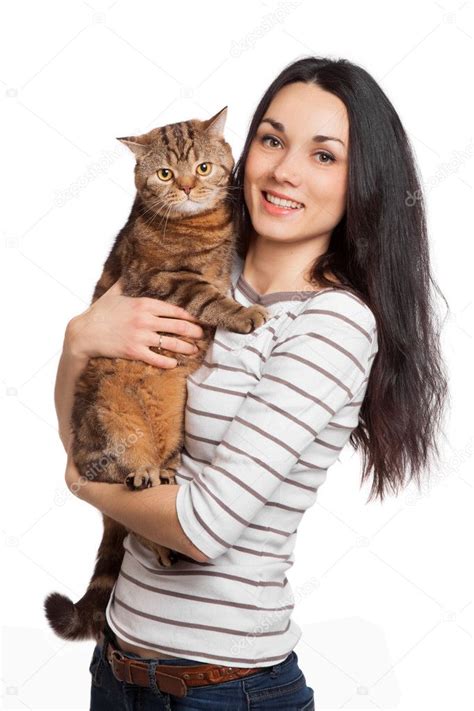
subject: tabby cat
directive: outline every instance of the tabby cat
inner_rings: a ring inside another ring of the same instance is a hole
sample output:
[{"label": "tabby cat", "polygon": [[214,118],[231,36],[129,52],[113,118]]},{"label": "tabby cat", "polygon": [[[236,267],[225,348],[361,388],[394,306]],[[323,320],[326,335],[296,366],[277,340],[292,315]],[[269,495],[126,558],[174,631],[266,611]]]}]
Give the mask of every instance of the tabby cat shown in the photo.
[{"label": "tabby cat", "polygon": [[[135,172],[136,196],[127,222],[116,238],[92,297],[92,304],[121,277],[123,295],[163,299],[184,308],[197,318],[204,331],[197,355],[184,355],[162,349],[161,353],[176,358],[178,365],[171,369],[161,369],[136,360],[100,357],[91,358],[77,382],[71,419],[73,438],[72,456],[79,472],[89,480],[126,484],[132,490],[174,482],[183,441],[186,377],[200,367],[217,326],[239,333],[249,333],[267,321],[268,312],[260,305],[245,307],[226,295],[230,285],[230,272],[235,246],[235,226],[229,187],[234,163],[231,148],[222,136],[227,112],[225,107],[211,118],[204,121],[195,119],[166,125],[141,135],[117,139],[130,148],[136,157]],[[99,639],[105,620],[105,608],[119,573],[124,553],[123,540],[129,530],[103,514],[104,530],[91,580],[84,596],[76,603],[58,593],[51,593],[44,601],[46,618],[57,635],[67,640]],[[142,543],[154,551],[159,564],[168,567],[177,560],[177,554],[136,534]]]}]

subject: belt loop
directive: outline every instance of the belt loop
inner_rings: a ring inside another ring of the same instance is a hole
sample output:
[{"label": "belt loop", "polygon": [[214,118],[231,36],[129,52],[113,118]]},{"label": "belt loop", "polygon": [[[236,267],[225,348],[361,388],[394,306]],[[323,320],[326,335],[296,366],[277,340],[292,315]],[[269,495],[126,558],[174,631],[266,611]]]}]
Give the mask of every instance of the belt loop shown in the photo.
[{"label": "belt loop", "polygon": [[279,675],[281,667],[281,663],[279,663],[277,664],[272,666],[270,674],[270,677],[273,678],[277,677]]},{"label": "belt loop", "polygon": [[151,688],[155,694],[161,696],[161,692],[157,683],[156,674],[156,669],[160,662],[151,660],[148,663],[148,671],[149,683]]},{"label": "belt loop", "polygon": [[124,671],[124,680],[126,683],[133,684],[133,681],[131,669],[131,664],[126,660],[123,667]]}]

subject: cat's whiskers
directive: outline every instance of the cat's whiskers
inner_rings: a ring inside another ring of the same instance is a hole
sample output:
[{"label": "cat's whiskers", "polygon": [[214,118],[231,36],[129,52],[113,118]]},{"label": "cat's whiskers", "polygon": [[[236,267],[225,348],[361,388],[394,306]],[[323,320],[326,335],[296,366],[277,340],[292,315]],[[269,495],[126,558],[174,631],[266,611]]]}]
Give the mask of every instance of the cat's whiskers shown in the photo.
[{"label": "cat's whiskers", "polygon": [[[162,223],[164,219],[166,212],[164,211],[158,215],[154,216],[157,218],[159,218],[159,223],[158,221],[156,229],[160,231],[161,229]],[[150,224],[154,218],[152,216],[150,219]]]},{"label": "cat's whiskers", "polygon": [[159,225],[161,228],[161,224],[164,218],[167,213],[162,214],[156,212],[156,209],[163,207],[167,208],[170,203],[167,199],[160,198],[154,203],[153,203],[151,207],[142,214],[145,216],[147,212],[152,213],[150,219],[144,222],[146,226],[150,224],[157,216],[161,218]]},{"label": "cat's whiskers", "polygon": [[[158,225],[158,229],[161,229],[161,225],[167,213],[166,211],[170,204],[169,199],[162,199],[154,203],[152,207],[149,211],[154,213],[150,216],[150,220],[146,224],[150,224],[154,218],[160,218]],[[159,212],[161,213],[156,212],[156,208],[164,208],[165,208],[164,212]],[[171,203],[171,207],[174,205]]]},{"label": "cat's whiskers", "polygon": [[223,191],[227,193],[231,198],[235,197],[236,193],[241,192],[241,188],[237,186],[217,186],[215,187],[214,187],[212,192]]},{"label": "cat's whiskers", "polygon": [[173,204],[170,204],[168,212],[166,215],[166,219],[165,226],[163,231],[163,235],[164,237],[166,233],[166,229],[169,217],[171,211],[174,206]]},{"label": "cat's whiskers", "polygon": [[[160,230],[164,222],[164,232],[165,234],[172,208],[181,203],[175,202],[170,202],[168,198],[159,198],[149,206],[145,208],[142,214],[143,218],[146,218],[150,213],[150,219],[145,221],[145,225],[149,225],[157,216],[161,218],[158,224]],[[235,196],[230,193],[231,190],[236,191],[241,189],[235,186],[224,186],[214,185],[213,187],[201,192],[201,196],[204,200],[216,194],[216,193],[224,191],[230,202],[234,201]],[[161,208],[165,208],[163,212],[158,213],[157,210],[161,210]]]},{"label": "cat's whiskers", "polygon": [[156,214],[156,209],[166,205],[167,204],[167,200],[163,198],[157,198],[159,199],[148,208],[144,210],[143,214],[144,218],[149,212]]}]

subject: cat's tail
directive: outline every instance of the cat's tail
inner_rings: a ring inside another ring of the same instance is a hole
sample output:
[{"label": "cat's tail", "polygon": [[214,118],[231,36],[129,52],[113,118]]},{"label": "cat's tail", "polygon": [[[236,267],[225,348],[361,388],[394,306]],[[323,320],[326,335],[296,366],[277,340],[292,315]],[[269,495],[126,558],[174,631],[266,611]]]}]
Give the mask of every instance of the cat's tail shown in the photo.
[{"label": "cat's tail", "polygon": [[75,604],[67,597],[57,592],[49,594],[44,602],[44,611],[50,625],[56,634],[60,637],[67,640],[83,640],[93,638],[97,640],[104,628],[105,620],[105,611],[114,585],[119,574],[124,554],[123,541],[128,532],[122,525],[103,514],[104,530],[102,540],[99,547],[94,571],[87,590],[83,597]]}]

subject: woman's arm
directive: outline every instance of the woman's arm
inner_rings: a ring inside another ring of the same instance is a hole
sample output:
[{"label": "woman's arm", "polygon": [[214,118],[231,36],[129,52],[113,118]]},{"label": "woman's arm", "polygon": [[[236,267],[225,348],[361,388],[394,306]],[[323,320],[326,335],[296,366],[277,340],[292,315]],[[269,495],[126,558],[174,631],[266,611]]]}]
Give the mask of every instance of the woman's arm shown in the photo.
[{"label": "woman's arm", "polygon": [[[71,433],[70,422],[76,381],[91,357],[102,357],[135,359],[160,368],[174,368],[177,360],[152,352],[149,347],[158,345],[160,331],[197,339],[202,338],[203,332],[196,319],[184,309],[160,300],[146,297],[131,297],[122,295],[120,279],[83,313],[71,319],[66,329],[61,357],[56,378],[54,397],[59,426],[59,435],[67,452]],[[193,353],[192,344],[173,336],[164,336],[162,346],[168,350],[186,354]]]},{"label": "woman's arm", "polygon": [[293,503],[281,499],[281,484],[295,485],[295,501],[302,501],[305,486],[290,473],[298,461],[304,466],[317,467],[306,460],[307,448],[316,442],[320,445],[319,467],[333,462],[339,451],[327,426],[336,413],[353,401],[355,415],[361,403],[355,399],[366,385],[377,344],[375,338],[376,321],[372,313],[349,296],[330,293],[317,296],[318,308],[314,308],[316,299],[308,299],[306,306],[278,336],[262,367],[262,377],[246,395],[213,453],[212,460],[204,466],[200,474],[178,488],[176,503],[178,519],[189,539],[201,550],[210,562],[232,548],[268,501],[277,507]]},{"label": "woman's arm", "polygon": [[56,378],[54,395],[55,405],[58,421],[58,425],[59,435],[66,452],[68,451],[71,433],[70,423],[74,394],[75,384],[80,374],[87,364],[89,358],[82,353],[75,350],[71,332],[71,324],[68,324],[64,338],[63,349],[59,364]]},{"label": "woman's arm", "polygon": [[90,481],[80,475],[72,460],[70,446],[69,448],[65,479],[70,491],[79,498],[94,506],[102,512],[131,530],[150,540],[179,552],[199,562],[206,562],[207,558],[189,539],[180,525],[176,510],[176,501],[179,485],[164,485],[131,492],[124,484],[114,484]]},{"label": "woman's arm", "polygon": [[[264,365],[261,379],[246,396],[216,449],[211,462],[205,466],[200,476],[182,485],[132,492],[120,490],[110,498],[108,490],[95,489],[100,485],[86,483],[80,496],[117,520],[158,543],[187,554],[193,559],[205,562],[215,559],[230,549],[282,484],[291,480],[291,470],[312,443],[319,438],[334,415],[351,402],[367,381],[377,344],[374,338],[376,326],[374,316],[346,296],[338,297],[328,294],[328,299],[317,303],[323,307],[302,312],[277,340]],[[327,447],[327,460],[338,451],[329,431],[320,440],[321,448]],[[361,404],[354,402],[354,413]]]},{"label": "woman's arm", "polygon": [[[142,361],[156,367],[171,368],[176,366],[176,360],[153,352],[149,348],[159,344],[159,331],[197,339],[203,338],[204,333],[196,318],[180,307],[160,300],[143,297],[138,298],[125,296],[121,293],[121,285],[119,280],[86,311],[70,321],[67,327],[55,385],[55,403],[59,426],[59,434],[67,453],[66,480],[72,492],[122,524],[147,538],[200,561],[204,560],[202,552],[189,541],[177,519],[175,502],[178,486],[163,486],[132,492],[123,484],[82,481],[71,457],[72,433],[70,423],[77,379],[91,357],[129,358]],[[194,353],[193,344],[174,336],[163,336],[163,348],[185,354]]]}]

